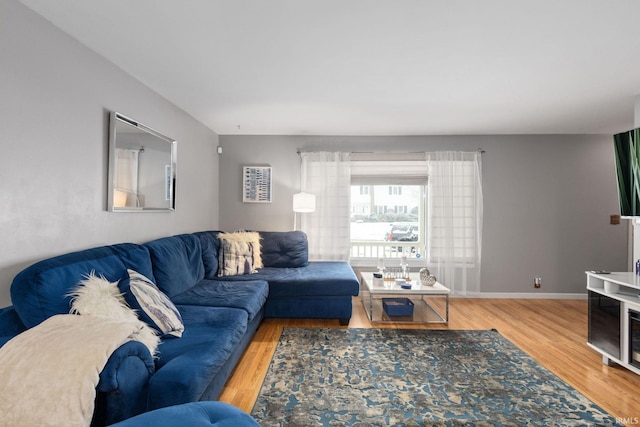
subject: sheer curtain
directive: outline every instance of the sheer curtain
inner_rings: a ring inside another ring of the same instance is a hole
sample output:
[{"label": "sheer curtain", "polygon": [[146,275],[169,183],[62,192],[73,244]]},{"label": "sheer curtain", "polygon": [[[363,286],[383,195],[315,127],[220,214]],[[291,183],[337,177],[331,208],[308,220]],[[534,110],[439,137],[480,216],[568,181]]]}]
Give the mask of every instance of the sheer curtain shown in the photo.
[{"label": "sheer curtain", "polygon": [[115,152],[117,159],[116,163],[118,166],[115,172],[115,190],[126,194],[126,206],[138,206],[138,201],[137,197],[138,193],[138,178],[139,156],[139,150],[116,148]]},{"label": "sheer curtain", "polygon": [[480,292],[483,204],[481,178],[481,152],[459,152],[444,151],[440,152],[426,153],[429,175],[429,179],[427,252],[429,268],[436,277],[456,295],[474,295]]},{"label": "sheer curtain", "polygon": [[309,242],[309,260],[348,260],[350,251],[350,154],[335,152],[311,152],[301,154],[302,163],[301,168],[301,191],[316,195],[316,212],[301,215],[301,230],[307,234]]}]

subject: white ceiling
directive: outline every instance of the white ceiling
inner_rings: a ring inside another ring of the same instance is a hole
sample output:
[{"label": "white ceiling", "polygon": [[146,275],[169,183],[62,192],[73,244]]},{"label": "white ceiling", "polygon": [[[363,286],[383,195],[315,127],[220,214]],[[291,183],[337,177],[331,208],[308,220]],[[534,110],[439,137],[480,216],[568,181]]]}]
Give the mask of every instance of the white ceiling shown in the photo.
[{"label": "white ceiling", "polygon": [[640,0],[226,0],[20,0],[29,7],[220,134],[349,135],[616,133],[634,126],[634,99],[640,92]]}]

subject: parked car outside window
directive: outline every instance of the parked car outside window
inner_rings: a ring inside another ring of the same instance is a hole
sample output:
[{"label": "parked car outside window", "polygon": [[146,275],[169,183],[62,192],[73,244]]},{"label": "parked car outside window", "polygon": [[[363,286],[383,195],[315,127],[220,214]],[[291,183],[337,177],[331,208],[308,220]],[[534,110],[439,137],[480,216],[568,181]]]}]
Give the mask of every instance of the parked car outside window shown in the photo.
[{"label": "parked car outside window", "polygon": [[418,223],[396,223],[391,226],[391,228],[385,235],[385,241],[418,241],[419,232],[419,228]]}]

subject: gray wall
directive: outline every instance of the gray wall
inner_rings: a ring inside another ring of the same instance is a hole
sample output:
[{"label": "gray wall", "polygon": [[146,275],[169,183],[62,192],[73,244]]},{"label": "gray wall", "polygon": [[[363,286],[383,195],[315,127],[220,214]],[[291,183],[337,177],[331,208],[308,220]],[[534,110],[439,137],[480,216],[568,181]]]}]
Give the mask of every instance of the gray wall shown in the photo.
[{"label": "gray wall", "polygon": [[[213,132],[112,64],[83,46],[14,0],[0,0],[0,137],[2,152],[0,159],[0,193],[3,202],[0,218],[0,307],[10,304],[9,289],[11,281],[20,270],[39,259],[89,247],[126,241],[141,242],[166,235],[218,227],[218,136]],[[111,213],[106,211],[108,110],[118,111],[178,140],[178,158],[177,211],[172,213]]]},{"label": "gray wall", "polygon": [[[612,138],[608,135],[540,135],[536,136],[435,136],[413,137],[327,137],[287,136],[219,136],[223,151],[221,158],[220,227],[228,231],[239,229],[287,230],[293,227],[292,195],[299,191],[300,160],[297,151],[420,151],[485,149],[483,156],[483,185],[484,205],[482,293],[532,293],[544,296],[548,293],[584,293],[586,282],[584,271],[597,268],[623,272],[627,268],[628,228],[624,219],[621,225],[609,225],[609,215],[618,213]],[[242,204],[241,189],[241,167],[248,164],[268,164],[273,167],[274,193],[272,204]],[[539,290],[533,289],[533,279],[536,275],[542,277],[544,286]]]},{"label": "gray wall", "polygon": [[[0,216],[0,306],[10,305],[9,286],[14,274],[39,259],[75,250],[125,241],[140,242],[171,234],[206,229],[244,229],[287,230],[292,228],[291,196],[299,190],[299,157],[295,150],[393,151],[470,150],[483,147],[485,207],[482,292],[533,293],[532,277],[543,276],[543,293],[579,293],[584,291],[584,270],[595,268],[625,270],[627,266],[627,227],[608,225],[609,215],[617,212],[617,205],[611,136],[527,136],[332,137],[220,136],[224,152],[220,158],[215,152],[219,136],[104,59],[90,51],[14,0],[0,0],[0,122],[2,154],[0,158],[0,194],[4,203]],[[178,170],[177,211],[173,213],[111,213],[106,211],[107,141],[107,112],[118,111],[178,140]],[[274,202],[270,204],[243,204],[241,196],[241,166],[267,164],[274,166]]]}]

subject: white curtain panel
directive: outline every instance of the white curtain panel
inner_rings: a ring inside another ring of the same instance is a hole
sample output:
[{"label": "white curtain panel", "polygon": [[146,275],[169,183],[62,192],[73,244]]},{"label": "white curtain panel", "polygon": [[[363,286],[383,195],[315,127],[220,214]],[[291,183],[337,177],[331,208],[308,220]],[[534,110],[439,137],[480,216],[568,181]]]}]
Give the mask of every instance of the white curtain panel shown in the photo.
[{"label": "white curtain panel", "polygon": [[442,284],[451,289],[454,295],[474,295],[480,292],[483,203],[481,177],[481,155],[480,151],[466,152],[439,151],[426,154],[429,177],[427,253],[429,268]]},{"label": "white curtain panel", "polygon": [[301,191],[316,195],[316,212],[301,214],[301,230],[307,234],[309,243],[309,259],[317,261],[348,260],[350,251],[350,154],[337,152],[311,152],[301,154],[302,163],[301,168]]},{"label": "white curtain panel", "polygon": [[136,194],[138,190],[138,162],[139,150],[123,149],[117,148],[116,151],[117,163],[116,161],[117,167],[115,179],[115,187],[119,190]]},{"label": "white curtain panel", "polygon": [[139,150],[126,149],[116,148],[117,168],[115,172],[115,190],[126,195],[126,201],[125,206],[130,207],[135,207],[139,205],[138,192],[138,179],[139,157]]}]

